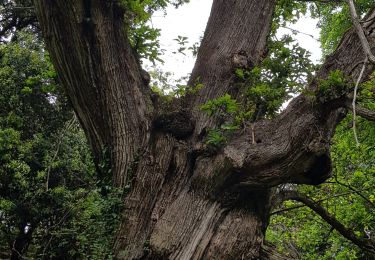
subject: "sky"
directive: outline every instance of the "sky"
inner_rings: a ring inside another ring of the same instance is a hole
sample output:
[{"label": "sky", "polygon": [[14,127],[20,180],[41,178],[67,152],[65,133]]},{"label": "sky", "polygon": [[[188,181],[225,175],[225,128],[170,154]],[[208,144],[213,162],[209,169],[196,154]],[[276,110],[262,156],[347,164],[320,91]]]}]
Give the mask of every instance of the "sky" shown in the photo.
[{"label": "sky", "polygon": [[[192,55],[173,54],[178,48],[177,42],[174,40],[178,35],[188,37],[189,46],[198,41],[203,35],[209,16],[212,3],[212,0],[191,0],[190,3],[184,5],[176,9],[172,6],[166,9],[167,16],[162,12],[155,13],[151,22],[153,27],[161,29],[161,35],[160,40],[161,48],[165,50],[165,53],[162,57],[164,64],[160,65],[161,69],[173,73],[175,79],[186,76],[191,72],[194,65],[195,60]],[[320,45],[317,40],[319,37],[319,31],[316,27],[317,21],[307,17],[303,17],[295,24],[288,26],[303,33],[295,34],[294,38],[299,42],[300,46],[306,49],[312,53],[311,59],[315,62],[319,61],[321,57]],[[291,30],[287,29],[280,29],[279,36],[286,33],[291,34]],[[305,34],[313,35],[313,38]]]}]

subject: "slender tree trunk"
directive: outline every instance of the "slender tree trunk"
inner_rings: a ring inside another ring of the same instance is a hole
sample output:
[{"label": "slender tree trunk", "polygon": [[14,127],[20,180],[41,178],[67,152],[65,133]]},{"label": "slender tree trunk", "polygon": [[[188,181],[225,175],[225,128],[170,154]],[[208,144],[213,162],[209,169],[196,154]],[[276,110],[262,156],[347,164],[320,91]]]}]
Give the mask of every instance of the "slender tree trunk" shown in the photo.
[{"label": "slender tree trunk", "polygon": [[[190,83],[198,80],[205,86],[199,92],[174,101],[166,108],[150,100],[150,91],[142,79],[139,65],[128,43],[124,29],[124,10],[112,0],[35,0],[38,17],[53,62],[89,140],[97,160],[101,160],[105,151],[110,154],[113,184],[119,187],[130,186],[131,190],[124,200],[125,208],[114,246],[114,253],[118,259],[270,259],[270,248],[262,249],[263,243],[276,186],[284,183],[298,183],[317,184],[322,182],[330,175],[331,169],[329,145],[335,127],[345,111],[337,107],[337,102],[320,101],[313,97],[300,95],[277,119],[259,121],[254,124],[255,144],[250,131],[239,132],[221,149],[213,151],[205,143],[206,132],[221,123],[215,117],[209,118],[198,109],[201,104],[227,93],[240,100],[241,91],[234,87],[234,70],[238,67],[250,68],[260,62],[267,52],[266,45],[276,0],[215,0]],[[352,65],[364,60],[364,56],[355,33],[351,30],[345,36],[338,50],[329,57],[310,86],[310,90],[317,90],[320,79],[324,79],[331,70],[341,69],[346,75],[356,77],[360,69]],[[375,23],[372,19],[365,30],[371,31]],[[372,47],[375,45],[374,34],[368,36]],[[368,76],[373,69],[370,64],[364,73]]]}]

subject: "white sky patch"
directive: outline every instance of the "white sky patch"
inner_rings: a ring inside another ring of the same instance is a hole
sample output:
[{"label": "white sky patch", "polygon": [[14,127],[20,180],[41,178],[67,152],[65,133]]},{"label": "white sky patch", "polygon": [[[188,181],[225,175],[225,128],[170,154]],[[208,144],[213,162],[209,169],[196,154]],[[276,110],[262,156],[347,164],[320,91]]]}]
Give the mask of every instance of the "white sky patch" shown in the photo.
[{"label": "white sky patch", "polygon": [[[191,0],[191,2],[182,6],[177,9],[171,6],[166,11],[167,15],[165,17],[163,12],[156,12],[152,18],[152,25],[156,28],[161,29],[161,33],[160,42],[161,48],[165,50],[165,54],[160,57],[164,60],[164,64],[158,64],[161,69],[166,72],[172,72],[174,80],[188,75],[191,72],[194,65],[195,59],[189,51],[186,51],[186,56],[179,54],[173,54],[179,47],[175,40],[178,35],[188,37],[189,42],[186,46],[191,46],[196,42],[198,42],[203,35],[211,10],[212,0]],[[321,58],[322,54],[318,40],[319,38],[319,30],[316,28],[317,20],[307,17],[303,17],[295,24],[287,26],[301,32],[293,36],[298,42],[300,46],[311,52],[311,59],[316,64]],[[279,37],[285,34],[292,34],[292,30],[282,28],[278,34]],[[313,35],[313,38],[305,34]]]},{"label": "white sky patch", "polygon": [[[301,17],[299,21],[295,24],[288,25],[288,27],[292,29],[280,28],[277,35],[290,34],[298,42],[301,47],[307,50],[311,53],[311,59],[314,63],[318,63],[321,59],[322,53],[320,46],[319,41],[318,43],[320,30],[317,27],[317,20],[309,17]],[[293,31],[291,29],[298,31],[294,36]]]},{"label": "white sky patch", "polygon": [[212,0],[191,0],[191,2],[182,6],[177,9],[171,6],[166,11],[167,15],[165,17],[163,12],[156,12],[152,18],[152,25],[156,28],[161,29],[161,33],[160,42],[161,48],[165,50],[165,54],[160,57],[164,60],[164,64],[160,66],[164,71],[173,72],[175,80],[176,79],[186,76],[191,72],[195,62],[195,59],[190,51],[186,51],[186,56],[179,54],[173,54],[179,47],[176,41],[174,41],[178,35],[188,37],[189,42],[186,46],[192,46],[195,42],[199,42],[201,37],[202,37],[209,17],[212,3]]}]

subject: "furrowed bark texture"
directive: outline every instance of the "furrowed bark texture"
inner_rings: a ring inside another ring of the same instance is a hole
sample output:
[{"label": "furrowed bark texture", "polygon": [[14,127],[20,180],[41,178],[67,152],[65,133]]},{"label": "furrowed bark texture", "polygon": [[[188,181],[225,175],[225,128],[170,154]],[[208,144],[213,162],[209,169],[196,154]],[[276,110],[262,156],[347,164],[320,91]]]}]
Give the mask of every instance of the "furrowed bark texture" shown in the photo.
[{"label": "furrowed bark texture", "polygon": [[141,79],[139,66],[126,39],[123,17],[124,14],[114,1],[68,0],[55,1],[37,0],[35,4],[39,21],[41,25],[52,60],[79,119],[87,135],[97,159],[104,160],[103,155],[108,150],[111,161],[115,184],[122,187],[126,182],[127,172],[139,149],[146,143],[150,125],[148,117],[151,108],[147,89]]},{"label": "furrowed bark texture", "polygon": [[[268,191],[262,191],[257,194],[244,192],[255,200],[247,205],[235,205],[238,197],[246,197],[243,193],[225,196],[218,201],[215,194],[216,184],[226,173],[227,162],[223,156],[198,155],[201,151],[201,144],[196,142],[195,134],[190,140],[176,142],[176,139],[164,140],[156,136],[155,141],[156,148],[148,148],[147,155],[153,162],[141,161],[134,181],[132,190],[125,202],[127,209],[124,213],[125,220],[122,224],[115,246],[118,256],[125,258],[138,258],[150,250],[149,258],[194,259],[209,259],[258,258],[264,235],[268,200]],[[189,96],[184,104],[192,109],[196,128],[203,129],[198,124],[206,127],[207,116],[194,110],[204,101],[221,95],[232,89],[235,56],[240,56],[246,67],[259,62],[264,54],[275,2],[266,0],[261,3],[254,1],[214,1],[210,17],[192,77],[191,82],[197,79],[206,86],[195,96]],[[149,241],[150,247],[145,250],[144,241]],[[163,156],[157,155],[152,150],[162,151]],[[158,158],[172,159],[157,163]],[[155,170],[154,163],[160,168]],[[228,207],[222,204],[228,203]]]},{"label": "furrowed bark texture", "polygon": [[249,68],[260,62],[267,54],[266,44],[268,35],[270,31],[272,15],[275,5],[275,0],[253,1],[215,0],[213,4],[210,16],[205,33],[189,83],[190,86],[194,86],[198,82],[204,84],[205,87],[196,95],[189,100],[193,113],[193,117],[196,122],[195,133],[199,135],[206,128],[215,126],[215,120],[200,112],[199,107],[209,100],[223,95],[229,92],[234,98],[240,94],[238,89],[234,88],[233,84],[235,76],[234,71],[237,68]]},{"label": "furrowed bark texture", "polygon": [[[130,185],[131,190],[124,199],[125,208],[114,246],[114,252],[117,259],[281,259],[268,247],[262,248],[272,202],[273,187],[283,183],[298,183],[317,184],[322,182],[330,175],[331,165],[329,154],[329,144],[336,125],[345,111],[337,107],[335,100],[324,100],[302,95],[296,98],[280,116],[273,120],[263,120],[254,124],[255,144],[250,131],[240,132],[219,150],[211,150],[205,143],[206,131],[220,123],[214,118],[209,118],[198,109],[204,102],[227,93],[240,99],[240,91],[234,87],[234,68],[250,68],[260,62],[266,53],[266,43],[270,28],[275,0],[215,0],[190,83],[200,82],[205,86],[197,93],[176,101],[175,111],[167,116],[160,111],[169,110],[150,103],[150,93],[141,76],[140,67],[132,52],[123,29],[123,10],[112,1],[35,0],[39,21],[53,61],[89,139],[95,155],[100,159],[103,149],[107,149],[111,156],[113,181],[116,186]],[[329,57],[309,87],[312,91],[318,89],[320,80],[326,78],[330,71],[340,69],[349,77],[357,78],[361,66],[353,66],[365,58],[355,32],[351,29],[345,36],[337,51]],[[371,47],[375,45],[374,27],[375,21],[371,20],[365,27]],[[187,130],[178,133],[179,125],[188,124]],[[374,68],[370,64],[365,73],[367,77]]]}]

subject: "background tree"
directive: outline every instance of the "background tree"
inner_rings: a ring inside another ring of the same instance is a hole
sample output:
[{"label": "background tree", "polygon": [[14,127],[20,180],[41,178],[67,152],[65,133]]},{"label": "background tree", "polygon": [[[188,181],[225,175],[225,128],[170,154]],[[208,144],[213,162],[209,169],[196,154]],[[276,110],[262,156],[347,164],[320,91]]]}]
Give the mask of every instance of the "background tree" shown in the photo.
[{"label": "background tree", "polygon": [[2,45],[0,49],[0,108],[0,226],[0,259],[22,259],[26,257],[35,259],[48,258],[57,258],[64,259],[93,257],[98,259],[110,256],[114,230],[117,225],[121,194],[102,179],[98,179],[84,135],[73,114],[70,106],[56,81],[56,75],[42,44],[34,35],[19,31],[12,42]]},{"label": "background tree", "polygon": [[[374,123],[360,121],[360,135],[361,145],[356,147],[351,126],[351,116],[347,117],[340,125],[335,136],[332,152],[334,166],[332,178],[324,184],[314,187],[299,187],[298,191],[314,200],[326,209],[341,222],[351,229],[358,237],[373,239],[374,221],[374,178],[373,174],[374,168],[373,139]],[[290,254],[294,252],[301,259],[372,259],[369,255],[346,239],[319,216],[303,204],[287,201],[281,209],[275,210],[266,237],[279,247],[283,253]]]}]

